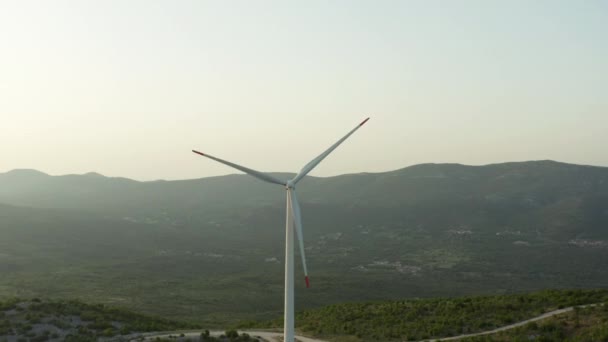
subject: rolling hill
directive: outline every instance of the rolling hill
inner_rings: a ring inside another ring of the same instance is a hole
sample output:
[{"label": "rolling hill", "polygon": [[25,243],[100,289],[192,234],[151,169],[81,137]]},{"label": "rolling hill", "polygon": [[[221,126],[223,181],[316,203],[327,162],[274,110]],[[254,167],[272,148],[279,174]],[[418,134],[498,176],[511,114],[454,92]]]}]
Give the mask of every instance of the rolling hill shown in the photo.
[{"label": "rolling hill", "polygon": [[[608,290],[546,290],[544,291],[521,294],[458,297],[355,303],[342,303],[300,312],[296,318],[299,329],[306,334],[321,337],[326,340],[347,341],[417,341],[453,337],[489,331],[515,323],[524,321],[558,309],[575,307],[574,312],[588,311],[605,317],[607,311],[602,306],[583,308],[584,305],[603,304],[608,298]],[[511,341],[507,339],[498,339],[502,336],[525,336],[524,341],[528,337],[520,332],[526,328],[538,328],[538,324],[545,325],[544,319],[538,323],[530,324],[521,328],[469,339],[484,341]],[[282,327],[282,319],[272,321],[242,323],[243,327],[256,327],[278,328]],[[608,326],[607,322],[597,322],[605,331]],[[558,334],[546,334],[552,338]],[[550,333],[560,329],[546,330]],[[551,341],[561,341],[561,339],[551,339]],[[563,313],[558,318],[568,315]]]},{"label": "rolling hill", "polygon": [[[297,281],[297,308],[310,308],[347,301],[522,292],[547,288],[597,288],[606,285],[608,260],[608,168],[567,164],[550,161],[537,161],[477,166],[450,164],[424,164],[384,173],[347,175],[325,178],[307,177],[298,188],[304,214],[305,239],[313,288],[308,291]],[[282,188],[268,185],[241,174],[190,180],[142,182],[96,174],[52,176],[33,170],[15,170],[0,175],[0,233],[0,296],[71,298],[124,305],[145,312],[221,326],[243,319],[271,319],[282,310],[282,278],[284,201]]]},{"label": "rolling hill", "polygon": [[[505,295],[420,299],[337,304],[298,312],[296,319],[299,332],[328,341],[342,342],[381,341],[418,341],[422,339],[455,337],[490,331],[496,328],[503,328],[544,314],[545,318],[486,335],[460,339],[464,341],[605,341],[608,330],[608,290],[547,290],[539,292]],[[258,341],[256,331],[281,331],[282,319],[263,322],[240,322],[240,336],[235,330],[210,332],[217,337],[209,337],[208,328],[200,323],[188,323],[141,314],[125,308],[112,305],[92,304],[74,300],[24,299],[13,298],[0,302],[0,341],[121,341],[135,340],[166,341]],[[224,338],[218,336],[224,332]]]}]

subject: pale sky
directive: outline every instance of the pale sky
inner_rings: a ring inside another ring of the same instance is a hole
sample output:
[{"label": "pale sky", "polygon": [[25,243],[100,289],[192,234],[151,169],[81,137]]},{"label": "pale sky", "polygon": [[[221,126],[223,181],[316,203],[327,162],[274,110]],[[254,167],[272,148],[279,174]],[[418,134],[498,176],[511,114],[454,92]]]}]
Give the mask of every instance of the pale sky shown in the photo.
[{"label": "pale sky", "polygon": [[250,1],[0,0],[0,173],[17,168],[33,168],[52,174],[96,172],[141,180],[194,178],[239,172],[190,153],[193,148],[262,171],[296,171],[369,115],[372,119],[310,174],[320,176],[348,173],[386,171],[424,162],[477,164],[544,159],[608,166],[608,1],[425,1]]}]

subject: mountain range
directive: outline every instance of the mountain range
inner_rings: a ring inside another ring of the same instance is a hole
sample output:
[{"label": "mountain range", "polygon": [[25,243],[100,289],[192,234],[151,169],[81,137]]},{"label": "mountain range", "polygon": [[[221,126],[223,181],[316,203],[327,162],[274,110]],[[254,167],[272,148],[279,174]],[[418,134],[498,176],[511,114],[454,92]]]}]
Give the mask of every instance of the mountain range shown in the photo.
[{"label": "mountain range", "polygon": [[[471,294],[510,293],[546,288],[601,287],[607,282],[608,250],[608,168],[568,164],[551,161],[530,161],[477,166],[454,164],[423,164],[383,173],[362,173],[323,178],[307,177],[297,186],[304,215],[304,232],[313,289],[307,290],[297,283],[297,308],[304,308],[339,302]],[[48,296],[118,304],[164,316],[199,320],[218,324],[243,319],[266,319],[280,316],[282,301],[284,190],[240,174],[189,180],[140,182],[124,178],[112,178],[93,173],[81,175],[51,176],[35,170],[14,170],[0,175],[0,296]],[[289,178],[288,174],[275,173],[276,178]]]}]

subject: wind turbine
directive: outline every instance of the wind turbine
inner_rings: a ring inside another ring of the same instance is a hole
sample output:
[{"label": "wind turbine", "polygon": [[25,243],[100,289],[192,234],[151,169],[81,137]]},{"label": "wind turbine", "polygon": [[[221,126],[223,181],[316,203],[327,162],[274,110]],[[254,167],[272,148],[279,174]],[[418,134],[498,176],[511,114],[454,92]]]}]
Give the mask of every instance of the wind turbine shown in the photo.
[{"label": "wind turbine", "polygon": [[301,212],[295,189],[298,182],[312,170],[335,149],[370,119],[367,118],[349,132],[325,151],[305,165],[293,179],[287,181],[281,180],[269,174],[261,172],[194,150],[192,152],[239,170],[263,181],[279,185],[284,186],[286,191],[286,228],[285,251],[285,283],[284,294],[285,298],[284,307],[284,342],[294,342],[294,330],[295,326],[294,311],[294,240],[293,227],[295,222],[295,228],[298,239],[301,259],[305,276],[306,288],[310,287],[306,262],[302,231]]}]

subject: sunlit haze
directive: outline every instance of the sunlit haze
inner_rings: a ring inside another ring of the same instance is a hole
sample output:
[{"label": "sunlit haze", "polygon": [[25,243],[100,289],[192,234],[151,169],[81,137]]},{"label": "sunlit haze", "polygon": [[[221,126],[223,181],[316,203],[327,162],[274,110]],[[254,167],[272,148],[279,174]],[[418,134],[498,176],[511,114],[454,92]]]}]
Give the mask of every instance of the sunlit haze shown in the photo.
[{"label": "sunlit haze", "polygon": [[28,167],[52,174],[96,172],[142,180],[194,178],[234,173],[233,169],[193,154],[192,148],[263,171],[296,171],[369,115],[370,121],[310,174],[324,176],[346,173],[387,171],[425,162],[476,164],[543,159],[608,166],[608,38],[608,2],[602,1],[159,1],[13,1],[0,1],[0,172]]}]

